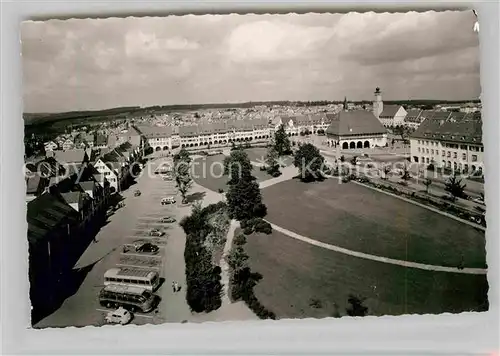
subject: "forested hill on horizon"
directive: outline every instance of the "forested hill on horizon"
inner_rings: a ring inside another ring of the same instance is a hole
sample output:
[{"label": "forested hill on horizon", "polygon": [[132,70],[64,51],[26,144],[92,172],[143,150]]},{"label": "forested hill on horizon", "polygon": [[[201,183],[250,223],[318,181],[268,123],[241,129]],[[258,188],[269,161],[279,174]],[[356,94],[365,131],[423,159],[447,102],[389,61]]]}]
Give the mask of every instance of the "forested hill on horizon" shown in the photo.
[{"label": "forested hill on horizon", "polygon": [[[250,108],[256,106],[288,105],[289,106],[312,106],[334,104],[342,103],[344,101],[257,101],[255,102],[232,103],[194,104],[170,105],[142,107],[138,106],[120,107],[101,110],[92,110],[51,113],[23,113],[23,118],[26,125],[39,124],[69,119],[101,119],[108,116],[119,118],[125,118],[131,114],[149,114],[155,112],[167,112],[179,110],[190,110],[211,109]],[[448,100],[439,100],[422,99],[418,100],[399,100],[395,101],[385,100],[384,103],[389,105],[394,104],[405,106],[409,105],[420,106],[443,104],[458,104],[470,102],[481,102],[477,99],[452,101]],[[371,104],[372,100],[363,100],[361,101],[349,101],[355,104]]]}]

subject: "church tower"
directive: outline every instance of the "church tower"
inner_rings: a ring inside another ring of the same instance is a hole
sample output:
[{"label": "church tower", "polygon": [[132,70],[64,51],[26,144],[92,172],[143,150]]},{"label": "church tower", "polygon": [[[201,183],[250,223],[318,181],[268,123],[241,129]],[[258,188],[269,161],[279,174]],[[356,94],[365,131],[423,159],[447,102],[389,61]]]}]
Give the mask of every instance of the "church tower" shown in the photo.
[{"label": "church tower", "polygon": [[377,87],[374,93],[375,99],[374,97],[373,106],[373,113],[377,119],[378,119],[383,110],[383,106],[382,95],[381,91],[379,87]]},{"label": "church tower", "polygon": [[346,111],[348,110],[347,98],[345,96],[343,104],[343,110]]}]

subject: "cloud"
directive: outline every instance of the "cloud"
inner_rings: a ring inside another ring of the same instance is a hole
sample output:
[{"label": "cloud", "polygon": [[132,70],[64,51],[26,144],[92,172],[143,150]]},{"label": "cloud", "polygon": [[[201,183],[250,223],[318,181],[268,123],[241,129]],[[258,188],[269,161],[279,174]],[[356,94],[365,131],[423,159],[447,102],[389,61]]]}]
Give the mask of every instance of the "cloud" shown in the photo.
[{"label": "cloud", "polygon": [[387,99],[428,98],[458,99],[479,97],[479,56],[478,35],[471,30],[474,19],[472,12],[465,12],[310,14],[271,15],[175,16],[163,18],[139,18],[26,22],[21,27],[25,111],[30,112],[64,111],[106,108],[120,106],[270,100],[341,100],[346,96],[351,100],[370,99],[374,88],[381,86]]},{"label": "cloud", "polygon": [[232,31],[227,40],[228,54],[233,61],[240,62],[267,61],[290,60],[304,57],[317,49],[329,39],[332,35],[332,29],[325,27],[305,27],[281,21],[259,21],[241,25]]}]

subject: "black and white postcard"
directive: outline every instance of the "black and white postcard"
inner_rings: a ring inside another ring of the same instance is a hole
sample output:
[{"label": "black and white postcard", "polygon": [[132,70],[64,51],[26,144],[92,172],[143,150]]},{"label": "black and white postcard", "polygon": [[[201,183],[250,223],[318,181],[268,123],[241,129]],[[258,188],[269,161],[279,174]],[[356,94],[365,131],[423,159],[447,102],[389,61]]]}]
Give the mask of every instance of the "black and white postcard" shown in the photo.
[{"label": "black and white postcard", "polygon": [[25,140],[25,170],[32,327],[37,328],[87,326],[297,319],[482,312],[489,309],[485,239],[486,221],[484,156],[478,27],[473,10],[433,12],[211,15],[27,21],[21,27]]}]

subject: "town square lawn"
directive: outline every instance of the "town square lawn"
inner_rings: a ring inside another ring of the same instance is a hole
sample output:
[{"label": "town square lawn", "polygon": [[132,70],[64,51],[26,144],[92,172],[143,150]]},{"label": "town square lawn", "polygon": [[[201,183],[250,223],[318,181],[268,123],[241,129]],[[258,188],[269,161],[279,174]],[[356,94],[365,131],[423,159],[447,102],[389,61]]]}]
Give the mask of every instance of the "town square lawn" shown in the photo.
[{"label": "town square lawn", "polygon": [[447,312],[454,313],[469,311],[483,311],[488,308],[487,297],[488,288],[486,275],[473,275],[420,270],[372,261],[346,255],[314,246],[274,231],[271,235],[255,234],[248,236],[245,248],[252,271],[260,273],[263,277],[254,288],[255,295],[265,307],[276,314],[278,318],[299,318],[310,317],[317,318],[334,316],[337,312],[342,316],[346,315],[347,301],[350,294],[366,299],[364,304],[368,309],[368,315],[435,314]]},{"label": "town square lawn", "polygon": [[360,252],[396,259],[435,265],[458,267],[462,262],[465,267],[482,268],[486,267],[485,236],[484,232],[466,224],[402,200],[353,183],[340,183],[338,179],[329,179],[322,182],[306,183],[294,179],[262,189],[263,200],[269,210],[266,219],[277,225],[299,234],[327,243]]},{"label": "town square lawn", "polygon": [[[245,150],[251,162],[264,163],[267,155],[268,150],[267,148],[259,147],[255,147],[257,148],[253,148],[245,149]],[[293,157],[291,156],[285,156],[280,158],[281,162],[281,163],[287,166],[293,164]]]},{"label": "town square lawn", "polygon": [[[228,186],[227,185],[228,177],[223,175],[222,176],[223,168],[223,161],[225,156],[221,154],[222,155],[211,156],[207,156],[195,159],[193,162],[192,176],[194,181],[204,187],[216,192],[220,189],[227,191]],[[257,179],[258,182],[273,178],[265,172],[254,166],[253,174]]]}]

